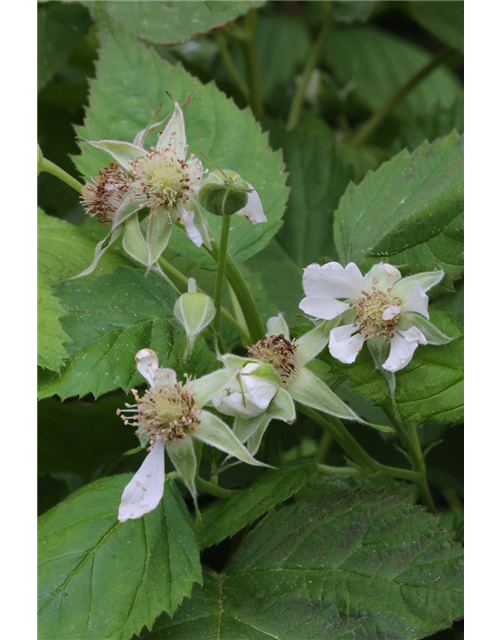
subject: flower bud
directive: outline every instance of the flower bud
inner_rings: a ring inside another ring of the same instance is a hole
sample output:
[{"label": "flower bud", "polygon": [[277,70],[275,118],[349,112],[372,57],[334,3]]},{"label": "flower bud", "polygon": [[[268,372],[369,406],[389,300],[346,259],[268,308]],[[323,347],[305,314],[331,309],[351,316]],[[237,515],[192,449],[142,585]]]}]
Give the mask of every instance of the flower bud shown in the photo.
[{"label": "flower bud", "polygon": [[205,180],[199,194],[199,202],[206,210],[215,215],[224,216],[229,216],[235,214],[246,206],[248,201],[248,194],[250,190],[246,182],[234,171],[216,171],[209,174]]},{"label": "flower bud", "polygon": [[176,318],[185,330],[188,342],[186,357],[191,350],[196,338],[212,321],[215,315],[215,307],[213,301],[208,295],[196,291],[196,283],[194,279],[190,278],[188,282],[188,292],[181,295],[177,300],[174,306],[174,314]]}]

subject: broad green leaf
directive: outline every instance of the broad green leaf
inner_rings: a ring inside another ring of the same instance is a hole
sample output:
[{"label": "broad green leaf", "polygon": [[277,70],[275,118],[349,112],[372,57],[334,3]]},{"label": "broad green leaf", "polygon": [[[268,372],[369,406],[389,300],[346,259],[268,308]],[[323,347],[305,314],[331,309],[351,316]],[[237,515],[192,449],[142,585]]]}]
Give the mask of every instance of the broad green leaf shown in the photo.
[{"label": "broad green leaf", "polygon": [[352,171],[333,149],[325,147],[318,138],[307,133],[299,131],[286,132],[276,126],[271,132],[271,141],[274,147],[282,146],[286,166],[289,173],[287,182],[291,189],[286,215],[286,221],[278,235],[278,241],[300,268],[326,257],[332,258],[333,249],[330,233],[333,221],[333,214],[352,176]]},{"label": "broad green leaf", "polygon": [[[324,59],[341,87],[349,84],[352,88],[352,97],[367,109],[375,111],[398,89],[416,73],[428,63],[432,56],[420,47],[374,27],[354,27],[347,29],[337,29],[328,43]],[[395,115],[403,119],[411,119],[419,113],[440,104],[444,106],[450,106],[462,90],[460,84],[453,74],[445,68],[438,68],[413,89],[394,111]]]},{"label": "broad green leaf", "polygon": [[[447,311],[435,311],[431,310],[431,322],[446,335],[455,339],[448,344],[440,346],[422,345],[418,347],[409,365],[396,374],[396,399],[403,419],[411,421],[432,423],[447,422],[457,423],[463,420],[463,346],[462,329]],[[382,375],[375,372],[372,358],[365,346],[352,365],[344,365],[332,358],[331,366],[340,381],[348,377],[351,389],[373,399],[376,403],[390,408],[390,403],[388,383]]]},{"label": "broad green leaf", "polygon": [[144,381],[135,369],[134,353],[143,348],[150,348],[157,352],[163,362],[166,352],[172,350],[175,330],[172,324],[172,310],[176,295],[167,283],[155,274],[147,275],[136,269],[125,268],[96,278],[82,279],[64,283],[57,288],[58,296],[68,312],[62,319],[63,327],[72,341],[68,346],[69,357],[60,373],[42,380],[39,397],[42,398],[57,394],[63,399],[73,396],[82,396],[91,393],[96,397],[110,391],[120,388],[127,391]]},{"label": "broad green leaf", "polygon": [[445,43],[458,50],[464,52],[464,1],[449,1],[445,3],[441,1],[413,1],[408,4],[409,11],[415,20]]},{"label": "broad green leaf", "polygon": [[316,468],[313,460],[305,460],[290,464],[276,470],[269,470],[264,473],[247,489],[226,500],[220,500],[214,505],[203,511],[202,528],[200,532],[200,544],[202,548],[211,546],[220,542],[226,538],[233,536],[244,527],[296,493],[311,475]]},{"label": "broad green leaf", "polygon": [[[97,241],[88,230],[51,216],[46,215],[42,210],[38,208],[38,268],[39,280],[53,286],[64,279],[77,275],[89,266],[94,257],[94,252]],[[106,273],[121,265],[130,264],[124,257],[110,249],[102,258],[94,273],[99,274]],[[98,223],[92,223],[88,228],[93,228]]]},{"label": "broad green leaf", "polygon": [[202,580],[198,545],[189,514],[173,481],[166,480],[163,500],[154,511],[139,519],[120,524],[116,518],[122,492],[131,476],[127,474],[100,480],[85,487],[45,514],[40,519],[38,546],[39,554],[39,640],[79,640],[86,638],[128,639],[146,626],[151,628],[156,617],[165,610],[171,616],[185,597],[190,595],[193,584]]},{"label": "broad green leaf", "polygon": [[223,26],[245,13],[251,8],[258,8],[264,4],[263,0],[211,1],[204,0],[200,1],[178,2],[109,1],[103,2],[103,7],[110,16],[118,22],[122,23],[129,34],[157,44],[176,44],[181,43]]},{"label": "broad green leaf", "polygon": [[[86,112],[85,126],[75,128],[81,138],[90,140],[111,139],[133,141],[137,132],[145,127],[159,103],[165,102],[163,116],[171,109],[171,103],[165,95],[166,89],[181,103],[193,92],[193,98],[184,111],[187,137],[191,152],[198,155],[202,152],[209,155],[222,168],[235,170],[256,189],[269,222],[252,226],[244,219],[237,216],[232,216],[229,251],[238,262],[246,259],[263,249],[280,227],[288,192],[281,153],[271,151],[266,138],[256,123],[249,109],[241,111],[212,84],[204,85],[178,66],[173,66],[160,58],[156,52],[127,36],[119,25],[100,14],[98,19],[102,47],[96,71],[97,79],[91,80],[90,104]],[[76,166],[86,178],[94,174],[110,160],[105,153],[81,142],[82,155],[75,158]],[[183,230],[176,228],[170,242],[171,246],[197,263],[206,266],[213,266],[213,259],[190,241]],[[206,213],[207,219],[216,237],[220,235],[220,218]],[[130,96],[140,86],[140,99]]]},{"label": "broad green leaf", "polygon": [[37,315],[38,347],[37,364],[42,367],[54,371],[59,370],[68,354],[64,345],[70,339],[61,326],[60,318],[66,313],[58,299],[53,295],[52,288],[44,282],[38,282]]},{"label": "broad green leaf", "polygon": [[409,497],[369,489],[329,494],[312,503],[300,502],[271,513],[248,534],[230,561],[223,574],[205,573],[203,589],[195,587],[192,599],[183,604],[173,621],[164,615],[156,623],[152,633],[144,633],[141,637],[151,640],[198,640],[216,638],[220,640],[263,640],[271,638],[282,640],[370,638],[420,639],[446,628],[463,615],[463,548],[453,541],[451,534],[439,528],[439,520],[411,502]]},{"label": "broad green leaf", "polygon": [[365,271],[374,263],[383,260],[396,266],[411,267],[408,275],[420,271],[430,271],[441,265],[450,277],[454,277],[459,273],[463,258],[463,243],[457,223],[463,211],[463,138],[454,133],[431,144],[425,143],[411,154],[403,151],[380,167],[375,173],[369,173],[359,185],[350,185],[342,198],[335,214],[334,227],[335,244],[342,263],[355,262]]},{"label": "broad green leaf", "polygon": [[37,49],[38,71],[38,89],[42,88],[54,75],[64,63],[72,51],[87,32],[91,24],[90,17],[87,10],[79,4],[65,4],[58,2],[52,2],[46,6],[38,7],[37,18]]},{"label": "broad green leaf", "polygon": [[82,484],[107,474],[116,472],[117,466],[124,462],[134,464],[133,458],[124,459],[124,453],[139,445],[133,427],[125,426],[116,412],[118,408],[123,408],[129,399],[124,395],[113,395],[94,402],[87,401],[62,403],[52,398],[41,401],[38,405],[38,473],[67,474],[77,477]]}]

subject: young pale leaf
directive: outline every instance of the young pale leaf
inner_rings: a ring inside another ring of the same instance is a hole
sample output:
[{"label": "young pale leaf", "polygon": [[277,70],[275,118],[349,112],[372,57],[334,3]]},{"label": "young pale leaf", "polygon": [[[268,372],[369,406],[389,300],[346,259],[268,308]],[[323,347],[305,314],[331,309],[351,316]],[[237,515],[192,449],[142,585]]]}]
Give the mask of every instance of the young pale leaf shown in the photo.
[{"label": "young pale leaf", "polygon": [[203,511],[202,528],[200,534],[200,546],[204,548],[219,543],[225,538],[234,536],[240,530],[277,505],[283,502],[299,491],[306,481],[314,472],[316,468],[314,461],[310,460],[303,460],[283,466],[279,469],[266,470],[246,491],[239,493],[226,500],[220,500],[213,506]]},{"label": "young pale leaf", "polygon": [[[454,231],[454,226],[463,211],[463,138],[454,133],[431,144],[425,142],[411,154],[404,150],[384,164],[374,173],[369,173],[358,186],[350,185],[342,199],[335,214],[334,233],[336,247],[343,265],[351,261],[361,265],[362,272],[382,260],[395,265],[407,265],[412,273],[435,270],[437,260],[443,260],[443,267],[449,277],[456,277],[461,269],[456,267],[463,262],[463,241],[460,237],[460,230]],[[453,244],[445,241],[451,233],[454,238]]]},{"label": "young pale leaf", "polygon": [[116,518],[123,489],[132,476],[128,474],[103,479],[89,485],[77,492],[41,517],[39,529],[39,640],[80,640],[84,637],[117,639],[130,638],[145,626],[151,628],[156,617],[165,610],[171,616],[185,596],[189,596],[194,583],[202,581],[198,546],[187,509],[173,481],[167,479],[163,498],[156,510],[139,519],[120,524]]},{"label": "young pale leaf", "polygon": [[[206,571],[203,589],[195,587],[192,599],[183,604],[173,621],[163,615],[156,623],[152,633],[145,633],[140,637],[152,640],[200,640],[204,638],[259,640],[274,638],[282,640],[366,638],[419,639],[446,628],[463,615],[463,549],[448,532],[439,528],[439,521],[405,496],[372,490],[358,490],[332,493],[312,503],[300,502],[268,514],[245,538],[222,575]],[[203,619],[202,632],[192,621]]]},{"label": "young pale leaf", "polygon": [[[187,140],[193,153],[203,152],[214,159],[220,166],[238,171],[256,189],[269,222],[250,226],[244,218],[232,219],[228,250],[235,260],[243,261],[263,249],[279,229],[288,194],[281,152],[273,152],[268,145],[267,137],[255,121],[249,109],[242,111],[212,84],[203,84],[191,76],[180,66],[172,66],[153,50],[130,38],[119,24],[110,19],[105,12],[108,3],[101,3],[101,8],[97,21],[102,48],[96,70],[97,78],[91,81],[90,104],[86,112],[85,125],[77,127],[78,137],[89,140],[114,139],[132,141],[139,129],[147,124],[158,104],[165,101],[165,89],[181,104],[192,92],[192,100],[184,110]],[[81,144],[82,155],[74,158],[78,168],[86,178],[97,174],[98,170],[109,162],[109,155],[87,144]],[[179,252],[205,266],[214,264],[212,258],[197,248],[182,229],[175,227],[171,241]],[[216,238],[220,235],[220,218],[206,214],[207,221]],[[140,87],[140,99],[130,100],[130,86]],[[153,134],[145,142],[146,146],[157,143]],[[124,3],[120,3],[120,11],[127,11]],[[167,11],[174,11],[170,5]],[[190,3],[182,3],[183,8]]]},{"label": "young pale leaf", "polygon": [[68,346],[69,357],[59,375],[45,376],[40,387],[40,398],[57,394],[63,399],[74,395],[82,396],[91,393],[96,397],[110,391],[120,388],[127,390],[143,382],[140,375],[135,372],[135,353],[143,348],[151,348],[162,356],[173,346],[174,329],[170,321],[175,295],[172,289],[160,278],[153,274],[145,277],[143,272],[135,269],[120,269],[111,274],[89,279],[81,279],[61,284],[57,290],[58,295],[68,312],[61,320],[64,328],[72,341]]}]

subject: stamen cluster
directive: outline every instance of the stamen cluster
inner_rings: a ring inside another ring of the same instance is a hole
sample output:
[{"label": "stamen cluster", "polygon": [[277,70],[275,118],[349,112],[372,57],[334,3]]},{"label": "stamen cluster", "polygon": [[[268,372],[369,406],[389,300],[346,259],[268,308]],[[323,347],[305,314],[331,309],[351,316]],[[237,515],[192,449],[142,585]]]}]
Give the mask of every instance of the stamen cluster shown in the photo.
[{"label": "stamen cluster", "polygon": [[392,294],[392,289],[381,290],[377,286],[378,280],[374,278],[371,292],[362,290],[362,296],[349,304],[350,308],[354,309],[356,313],[356,317],[354,323],[355,327],[359,326],[359,331],[363,336],[365,340],[373,337],[384,336],[388,341],[394,337],[394,332],[397,326],[399,319],[399,314],[389,319],[383,319],[384,311],[391,306],[402,306],[402,300]]},{"label": "stamen cluster", "polygon": [[195,426],[200,423],[199,415],[201,410],[195,408],[193,395],[188,388],[181,383],[177,383],[158,384],[147,390],[141,399],[136,389],[131,390],[137,403],[133,405],[126,404],[126,409],[117,412],[121,417],[125,424],[135,426],[137,437],[146,436],[151,448],[160,440],[166,442],[179,440],[193,431]]},{"label": "stamen cluster", "polygon": [[254,358],[266,363],[271,364],[279,374],[285,386],[290,379],[295,373],[298,367],[298,362],[296,354],[296,346],[293,341],[288,340],[282,333],[278,335],[266,335],[266,337],[250,347],[245,345],[248,350],[248,357]]},{"label": "stamen cluster", "polygon": [[153,212],[159,205],[164,205],[166,209],[172,209],[184,204],[188,201],[194,191],[191,182],[190,162],[194,155],[187,161],[179,157],[175,149],[170,148],[171,142],[167,148],[159,149],[151,147],[146,156],[140,157],[131,162],[132,168],[131,173],[135,179],[139,181],[140,188],[148,200],[147,205]]},{"label": "stamen cluster", "polygon": [[108,167],[99,170],[99,175],[92,178],[92,182],[86,182],[82,189],[81,198],[81,202],[88,215],[92,217],[97,216],[102,224],[112,222],[116,211],[120,205],[130,186],[130,184],[125,175],[118,165],[111,162]]}]

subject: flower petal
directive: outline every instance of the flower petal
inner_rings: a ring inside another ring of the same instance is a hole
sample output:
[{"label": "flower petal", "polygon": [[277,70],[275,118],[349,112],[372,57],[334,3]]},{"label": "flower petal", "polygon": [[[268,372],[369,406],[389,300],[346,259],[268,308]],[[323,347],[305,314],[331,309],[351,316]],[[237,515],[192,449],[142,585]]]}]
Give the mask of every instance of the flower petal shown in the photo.
[{"label": "flower petal", "polygon": [[200,424],[196,426],[193,436],[198,439],[235,457],[248,464],[259,466],[269,466],[256,460],[252,456],[226,424],[213,414],[203,410],[200,415]]},{"label": "flower petal", "polygon": [[367,291],[371,291],[372,286],[375,285],[381,290],[386,290],[393,287],[395,283],[401,279],[401,274],[398,269],[387,263],[378,263],[372,267],[368,273],[364,277],[364,287]]},{"label": "flower petal", "polygon": [[128,172],[132,169],[131,162],[140,157],[146,157],[146,151],[139,146],[128,142],[112,140],[102,140],[100,141],[86,141],[96,148],[106,151]]},{"label": "flower petal", "polygon": [[395,305],[388,305],[384,310],[382,316],[383,320],[388,321],[392,320],[401,314],[403,310],[401,306]]},{"label": "flower petal", "polygon": [[123,522],[129,519],[137,519],[156,508],[163,496],[165,476],[164,463],[164,450],[165,446],[163,441],[158,441],[146,457],[143,463],[130,482],[128,483],[123,492],[118,514],[118,521]]},{"label": "flower petal", "polygon": [[158,369],[159,364],[157,355],[152,349],[145,348],[137,352],[135,356],[136,367],[139,372],[148,382],[151,387],[153,387],[155,383],[155,375]]},{"label": "flower petal", "polygon": [[360,296],[364,285],[362,274],[356,264],[350,263],[344,268],[339,262],[331,262],[322,266],[315,264],[310,265],[304,270],[303,281],[303,285],[305,294],[314,298],[322,298],[335,299],[339,298],[356,299]]},{"label": "flower petal", "polygon": [[362,348],[364,343],[364,337],[359,333],[355,333],[359,330],[353,324],[348,324],[332,329],[330,333],[329,350],[332,356],[337,359],[346,364],[350,364],[354,362],[359,352]]},{"label": "flower petal", "polygon": [[263,222],[267,222],[267,218],[264,213],[261,201],[255,189],[248,183],[246,183],[248,188],[252,190],[248,194],[247,204],[241,209],[234,214],[245,218],[252,224],[258,224]]},{"label": "flower petal", "polygon": [[429,319],[428,305],[429,299],[418,281],[416,281],[413,287],[413,291],[411,295],[407,300],[403,302],[402,307],[404,311],[416,312],[422,314],[425,318]]},{"label": "flower petal", "polygon": [[186,145],[186,136],[183,112],[178,103],[175,103],[174,111],[158,140],[156,147],[158,149],[168,148],[168,146],[177,153],[180,159],[184,160],[185,158],[187,148]]},{"label": "flower petal", "polygon": [[416,349],[419,344],[426,344],[425,336],[414,326],[406,331],[397,331],[390,344],[390,351],[389,356],[383,364],[383,368],[394,373],[405,367],[411,360]]},{"label": "flower petal", "polygon": [[317,298],[306,296],[299,304],[299,308],[307,314],[313,317],[326,320],[331,320],[339,315],[349,308],[347,303],[331,298]]}]

